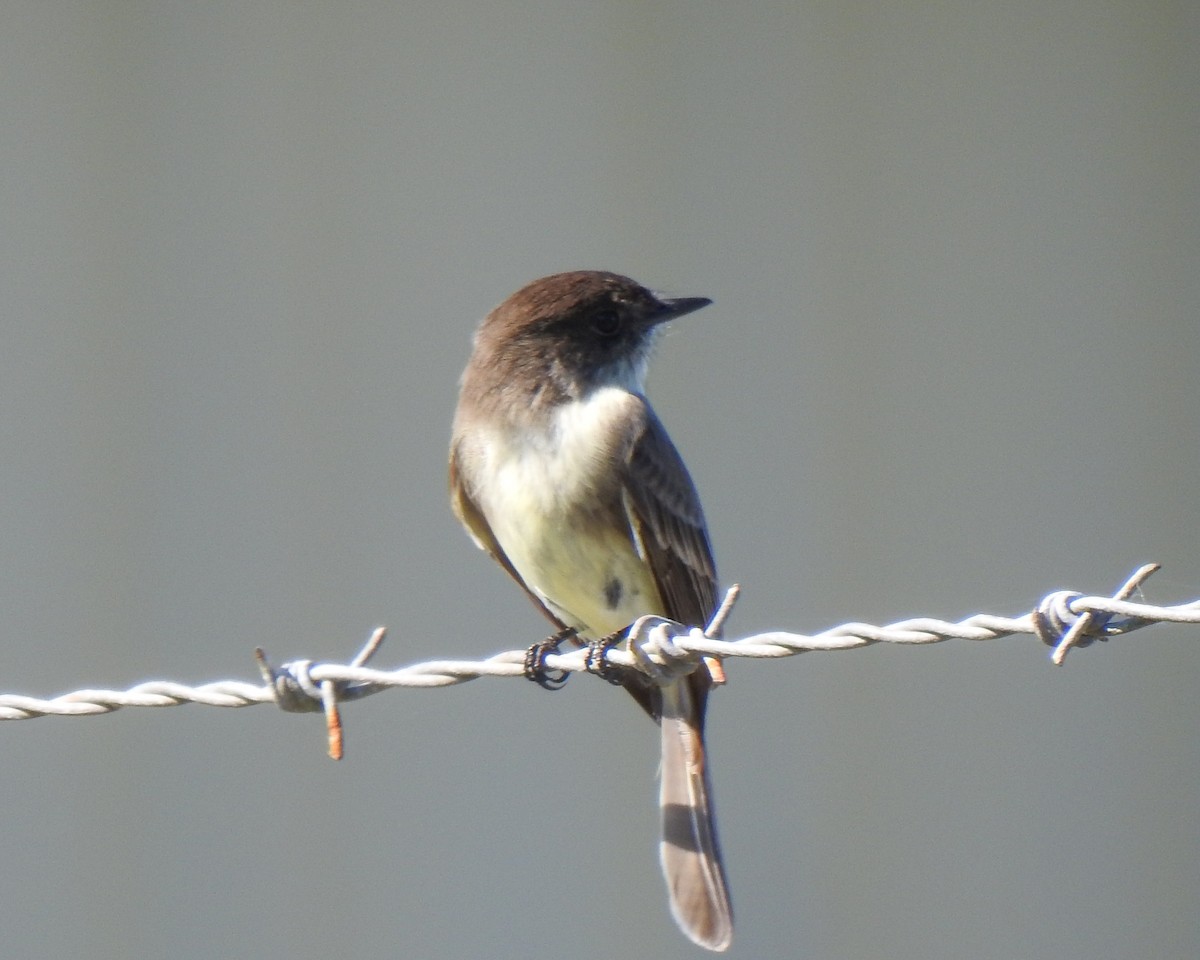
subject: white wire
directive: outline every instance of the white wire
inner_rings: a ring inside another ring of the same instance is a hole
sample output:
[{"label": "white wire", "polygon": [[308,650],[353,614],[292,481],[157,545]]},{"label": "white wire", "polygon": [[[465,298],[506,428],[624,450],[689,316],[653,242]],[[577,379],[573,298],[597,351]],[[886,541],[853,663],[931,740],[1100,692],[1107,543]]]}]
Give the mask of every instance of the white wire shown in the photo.
[{"label": "white wire", "polygon": [[[1054,662],[1059,663],[1070,646],[1082,646],[1159,622],[1200,624],[1200,600],[1174,606],[1157,606],[1126,599],[1157,566],[1148,565],[1138,570],[1113,598],[1059,591],[1046,596],[1032,613],[1014,619],[981,613],[956,622],[928,618],[910,619],[884,626],[849,623],[812,635],[772,631],[735,640],[721,640],[656,617],[641,618],[631,629],[629,642],[604,654],[608,664],[659,674],[694,670],[702,657],[774,659],[806,652],[854,649],[878,643],[925,644],[954,640],[987,640],[1030,633],[1055,647]],[[260,655],[260,668],[267,682],[260,685],[232,680],[190,686],[170,681],[149,681],[123,691],[86,689],[47,699],[11,694],[0,695],[0,721],[50,716],[93,716],[126,707],[169,707],[191,703],[220,707],[243,707],[272,702],[289,711],[334,711],[330,704],[401,687],[445,687],[484,677],[524,677],[526,650],[507,651],[481,660],[441,660],[424,662],[389,671],[368,668],[362,665],[382,640],[383,630],[375,632],[365,649],[348,664],[294,661],[272,669]],[[588,670],[586,649],[546,656],[543,665],[551,671],[579,672]],[[733,588],[714,623],[724,620],[737,589]]]}]

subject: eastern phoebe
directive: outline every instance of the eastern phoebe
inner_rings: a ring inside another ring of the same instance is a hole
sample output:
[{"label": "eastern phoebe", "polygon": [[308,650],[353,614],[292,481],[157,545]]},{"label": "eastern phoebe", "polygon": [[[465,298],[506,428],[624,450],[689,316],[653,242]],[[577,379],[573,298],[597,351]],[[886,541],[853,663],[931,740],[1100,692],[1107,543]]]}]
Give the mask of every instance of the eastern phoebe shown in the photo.
[{"label": "eastern phoebe", "polygon": [[[662,299],[626,277],[604,272],[578,271],[538,279],[511,296],[481,321],[462,380],[450,451],[450,487],[453,511],[475,541],[512,576],[556,627],[593,642],[621,631],[642,615],[655,614],[692,626],[705,626],[718,607],[715,566],[699,498],[681,457],[643,394],[647,364],[661,324],[710,304],[707,298]],[[732,914],[715,829],[703,740],[705,702],[713,678],[706,664],[679,681],[661,687],[635,671],[625,671],[621,682],[662,727],[660,857],[676,922],[695,943],[712,950],[725,950],[732,938]]]}]

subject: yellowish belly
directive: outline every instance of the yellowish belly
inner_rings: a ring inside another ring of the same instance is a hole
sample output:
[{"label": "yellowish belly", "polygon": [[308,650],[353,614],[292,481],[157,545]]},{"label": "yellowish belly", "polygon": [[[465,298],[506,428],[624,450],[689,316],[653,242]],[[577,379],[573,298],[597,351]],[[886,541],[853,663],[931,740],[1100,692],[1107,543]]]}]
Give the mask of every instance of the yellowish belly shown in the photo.
[{"label": "yellowish belly", "polygon": [[[573,523],[569,517],[537,517],[526,512],[524,521],[493,523],[493,533],[525,583],[562,621],[578,629],[584,637],[599,638],[620,630],[640,616],[661,609],[655,583],[628,530]],[[514,521],[519,514],[508,514]]]},{"label": "yellowish belly", "polygon": [[494,536],[524,582],[558,617],[587,637],[598,638],[621,629],[643,614],[660,612],[661,605],[656,585],[622,509],[611,502],[620,496],[620,483],[609,471],[621,468],[614,447],[620,443],[621,431],[612,429],[637,400],[624,390],[605,389],[558,411],[555,429],[532,443],[528,437],[496,435],[484,442],[479,464],[486,476],[477,489],[481,507]]}]

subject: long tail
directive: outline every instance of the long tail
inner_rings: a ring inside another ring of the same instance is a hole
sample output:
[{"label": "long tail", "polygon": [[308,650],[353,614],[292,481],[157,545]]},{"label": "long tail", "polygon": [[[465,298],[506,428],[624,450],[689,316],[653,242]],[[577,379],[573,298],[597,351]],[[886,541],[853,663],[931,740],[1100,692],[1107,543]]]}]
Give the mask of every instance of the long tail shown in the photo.
[{"label": "long tail", "polygon": [[660,854],[673,916],[683,932],[699,946],[721,952],[730,945],[733,931],[733,917],[715,829],[699,707],[687,680],[663,687],[661,711],[662,751],[660,806],[662,822]]}]

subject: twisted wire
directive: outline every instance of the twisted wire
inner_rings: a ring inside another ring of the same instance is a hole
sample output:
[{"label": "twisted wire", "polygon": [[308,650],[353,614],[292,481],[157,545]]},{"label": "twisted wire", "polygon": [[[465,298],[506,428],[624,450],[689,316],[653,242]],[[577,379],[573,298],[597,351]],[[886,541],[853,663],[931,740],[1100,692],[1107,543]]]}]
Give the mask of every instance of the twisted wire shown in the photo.
[{"label": "twisted wire", "polygon": [[[702,631],[656,617],[643,617],[630,628],[628,644],[603,653],[608,666],[645,671],[661,683],[696,668],[701,657],[775,659],[815,651],[851,650],[880,643],[916,645],[958,640],[980,641],[1032,634],[1053,648],[1051,660],[1059,664],[1071,648],[1084,646],[1157,623],[1200,624],[1200,599],[1167,607],[1129,600],[1158,565],[1149,564],[1136,571],[1112,597],[1092,596],[1061,590],[1047,595],[1030,613],[1014,618],[980,613],[955,622],[931,618],[912,618],[881,626],[851,622],[811,635],[774,631],[732,640],[716,639]],[[451,686],[484,677],[524,677],[526,650],[509,650],[481,660],[433,660],[387,671],[364,666],[383,640],[384,632],[380,627],[353,660],[347,664],[296,660],[274,667],[256,650],[263,684],[226,680],[192,686],[170,681],[149,681],[124,690],[84,689],[47,699],[0,693],[0,721],[50,716],[94,716],[127,707],[169,707],[191,703],[219,707],[244,707],[271,702],[290,712],[325,711],[329,728],[331,755],[341,756],[338,703],[400,687],[429,688]],[[546,656],[544,667],[566,673],[595,672],[594,651],[577,650]],[[713,634],[727,615],[738,593],[734,586],[707,631]]]}]

